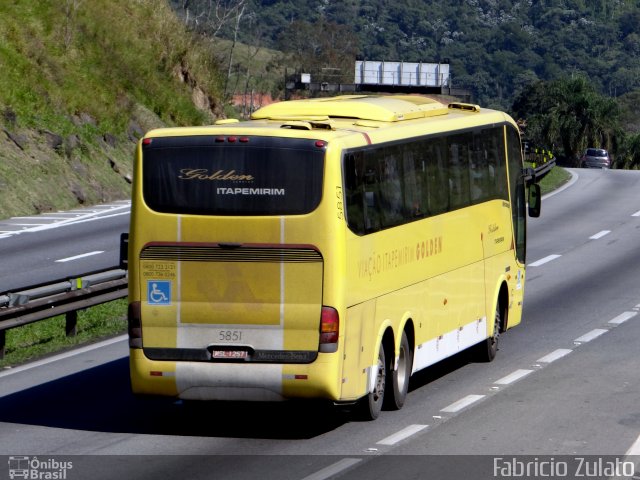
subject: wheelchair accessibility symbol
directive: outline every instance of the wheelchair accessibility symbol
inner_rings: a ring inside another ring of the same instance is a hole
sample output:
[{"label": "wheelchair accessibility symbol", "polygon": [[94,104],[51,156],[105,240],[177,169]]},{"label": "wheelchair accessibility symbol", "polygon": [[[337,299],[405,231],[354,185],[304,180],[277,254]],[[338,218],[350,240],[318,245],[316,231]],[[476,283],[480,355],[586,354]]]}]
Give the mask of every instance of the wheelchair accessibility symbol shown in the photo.
[{"label": "wheelchair accessibility symbol", "polygon": [[166,281],[150,280],[147,281],[148,289],[148,303],[151,305],[171,305],[171,281]]}]

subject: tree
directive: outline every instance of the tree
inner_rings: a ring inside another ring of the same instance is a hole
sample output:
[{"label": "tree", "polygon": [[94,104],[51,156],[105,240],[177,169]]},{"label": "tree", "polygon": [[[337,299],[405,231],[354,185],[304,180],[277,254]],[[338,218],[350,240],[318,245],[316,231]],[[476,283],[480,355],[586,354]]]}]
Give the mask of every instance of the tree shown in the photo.
[{"label": "tree", "polygon": [[239,12],[243,11],[246,5],[247,0],[180,0],[177,10],[181,13],[187,26],[197,31],[206,33],[207,36],[214,37],[218,36],[222,30],[230,24],[237,22]]},{"label": "tree", "polygon": [[359,45],[356,37],[347,26],[320,19],[319,21],[313,23],[301,20],[294,21],[290,26],[280,37],[279,41],[281,50],[287,54],[286,62],[296,68],[307,73],[311,73],[313,81],[326,81],[334,83],[353,82],[354,61],[359,50]]},{"label": "tree", "polygon": [[620,154],[616,160],[616,165],[622,168],[627,168],[640,169],[640,133],[636,133],[628,136],[622,146]]},{"label": "tree", "polygon": [[[473,101],[482,105],[510,105],[523,87],[523,77],[537,78],[550,82],[574,74],[587,76],[598,92],[618,97],[640,87],[640,5],[637,0],[541,0],[537,1],[477,0],[456,0],[448,3],[429,0],[170,0],[176,10],[198,31],[248,44],[252,42],[254,26],[264,32],[263,47],[284,49],[291,60],[288,65],[336,68],[336,62],[322,57],[328,48],[338,52],[343,46],[343,37],[330,46],[322,37],[324,27],[336,25],[347,43],[353,39],[358,46],[354,51],[346,44],[346,73],[351,74],[351,60],[356,56],[370,60],[393,60],[435,62],[449,59],[456,86],[473,88]],[[239,29],[235,30],[238,7],[243,1],[246,7]],[[252,14],[256,20],[252,25],[247,20]],[[228,57],[224,57],[222,70],[227,67]]]},{"label": "tree", "polygon": [[600,147],[615,151],[623,135],[620,125],[620,110],[616,100],[598,94],[592,84],[583,76],[579,75],[550,82],[540,82],[530,85],[514,102],[513,109],[517,118],[525,119],[527,124],[527,137],[536,144],[560,147],[560,152],[570,163],[577,165],[579,154],[587,147]]},{"label": "tree", "polygon": [[228,90],[229,82],[231,77],[233,64],[233,56],[238,37],[238,33],[240,29],[240,24],[245,8],[245,0],[238,1],[238,8],[235,12],[235,26],[233,32],[233,39],[231,47],[229,53],[228,65],[227,70],[227,74],[224,87],[224,95],[225,97],[229,94]]}]

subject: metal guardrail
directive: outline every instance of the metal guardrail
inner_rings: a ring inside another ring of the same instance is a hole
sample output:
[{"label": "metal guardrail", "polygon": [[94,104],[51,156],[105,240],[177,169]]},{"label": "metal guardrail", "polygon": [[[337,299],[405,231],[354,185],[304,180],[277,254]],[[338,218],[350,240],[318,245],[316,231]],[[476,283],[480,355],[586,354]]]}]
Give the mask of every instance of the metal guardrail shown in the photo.
[{"label": "metal guardrail", "polygon": [[535,174],[534,181],[537,182],[539,181],[549,173],[556,164],[556,158],[551,159],[546,161],[540,165],[534,162],[534,170]]},{"label": "metal guardrail", "polygon": [[0,295],[0,360],[5,356],[6,330],[63,314],[67,315],[65,329],[67,336],[75,336],[77,327],[77,311],[121,298],[127,297],[128,291],[128,284],[127,271],[120,269],[112,269],[83,275],[77,278],[58,280],[51,283],[39,285],[15,292],[8,292]]},{"label": "metal guardrail", "polygon": [[548,174],[556,164],[556,158],[550,150],[530,146],[527,141],[525,143],[525,161],[531,164],[534,172],[531,181],[538,182]]}]

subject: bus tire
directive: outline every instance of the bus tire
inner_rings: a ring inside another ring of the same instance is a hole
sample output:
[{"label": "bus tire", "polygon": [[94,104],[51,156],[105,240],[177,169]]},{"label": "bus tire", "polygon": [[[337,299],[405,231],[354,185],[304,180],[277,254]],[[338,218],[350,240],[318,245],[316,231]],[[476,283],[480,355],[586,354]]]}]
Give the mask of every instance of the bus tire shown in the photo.
[{"label": "bus tire", "polygon": [[382,343],[380,343],[376,371],[376,376],[374,390],[361,399],[358,404],[358,417],[363,420],[369,421],[374,420],[378,417],[382,409],[385,394],[387,377],[387,370],[385,352]]},{"label": "bus tire", "polygon": [[502,316],[499,303],[496,308],[492,335],[477,345],[474,350],[474,360],[478,362],[483,362],[485,363],[493,361],[497,354],[502,318]]},{"label": "bus tire", "polygon": [[400,344],[398,362],[398,369],[393,369],[390,365],[389,372],[391,381],[387,383],[385,395],[384,399],[385,403],[385,408],[391,410],[397,410],[401,409],[405,402],[408,392],[409,382],[412,370],[412,351],[405,331],[403,332]]}]

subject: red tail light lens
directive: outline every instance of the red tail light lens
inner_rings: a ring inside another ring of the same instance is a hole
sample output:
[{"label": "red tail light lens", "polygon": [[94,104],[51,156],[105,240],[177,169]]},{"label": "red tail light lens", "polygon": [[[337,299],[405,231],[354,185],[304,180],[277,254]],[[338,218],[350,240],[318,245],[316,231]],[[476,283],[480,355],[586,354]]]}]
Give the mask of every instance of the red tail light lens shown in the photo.
[{"label": "red tail light lens", "polygon": [[332,353],[337,351],[339,332],[339,316],[337,310],[331,307],[324,306],[321,313],[320,336],[320,346],[319,351],[325,353]]}]

